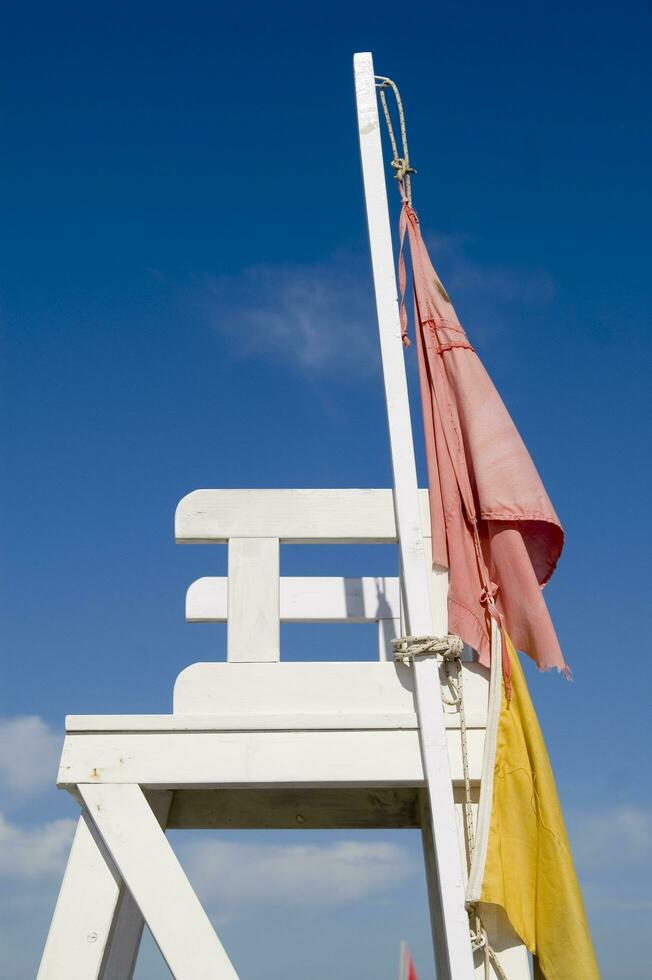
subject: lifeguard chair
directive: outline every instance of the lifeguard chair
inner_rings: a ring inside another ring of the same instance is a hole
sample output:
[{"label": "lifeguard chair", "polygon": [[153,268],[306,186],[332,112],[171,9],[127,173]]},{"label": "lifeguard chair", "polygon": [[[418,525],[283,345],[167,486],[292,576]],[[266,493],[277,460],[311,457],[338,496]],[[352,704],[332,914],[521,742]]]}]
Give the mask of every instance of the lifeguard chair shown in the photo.
[{"label": "lifeguard chair", "polygon": [[[486,670],[462,657],[468,765],[465,772],[458,707],[447,698],[449,680],[435,653],[408,664],[394,661],[394,641],[408,633],[446,635],[447,575],[431,571],[427,562],[430,532],[426,491],[418,491],[399,326],[390,233],[371,55],[355,56],[359,126],[394,474],[394,489],[290,490],[197,490],[181,500],[176,513],[176,541],[228,546],[228,578],[201,578],[188,589],[186,611],[188,621],[227,622],[227,662],[192,664],[177,678],[171,715],[68,716],[58,783],[79,801],[82,811],[38,975],[39,980],[129,980],[132,976],[145,921],[176,980],[226,980],[238,975],[164,835],[167,828],[421,828],[437,969],[440,980],[468,980],[485,975],[482,963],[473,961],[464,901],[463,821],[458,816],[465,779],[477,799],[487,713],[488,679]],[[398,543],[402,578],[342,578],[282,578],[279,571],[280,548],[285,544]],[[377,662],[282,662],[280,622],[377,622]],[[483,917],[504,973],[512,980],[529,978],[528,956],[498,910]]]}]

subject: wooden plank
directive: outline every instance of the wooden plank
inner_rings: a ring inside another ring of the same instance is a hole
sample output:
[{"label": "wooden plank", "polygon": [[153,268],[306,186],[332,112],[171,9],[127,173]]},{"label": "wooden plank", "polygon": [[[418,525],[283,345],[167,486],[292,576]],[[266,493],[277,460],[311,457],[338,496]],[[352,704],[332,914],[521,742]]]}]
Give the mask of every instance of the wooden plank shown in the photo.
[{"label": "wooden plank", "polygon": [[157,945],[176,980],[235,980],[237,974],[138,785],[87,785],[78,787],[90,815],[122,877],[138,905]]},{"label": "wooden plank", "polygon": [[[138,906],[123,880],[121,878],[118,901],[115,910],[110,938],[108,943],[101,976],[101,980],[132,980],[140,947],[144,926],[144,919]],[[147,794],[147,800],[160,826],[165,829],[173,793],[166,791],[157,791]]]},{"label": "wooden plank", "polygon": [[394,829],[419,827],[416,789],[336,789],[303,787],[303,788],[176,790],[168,824],[170,829],[367,829],[373,828]]},{"label": "wooden plank", "polygon": [[[175,518],[175,535],[177,543],[226,543],[230,537],[276,537],[285,543],[396,543],[397,537],[392,491],[384,489],[336,489],[234,490],[200,489],[189,494],[178,503]],[[429,525],[427,493],[421,501],[421,519]]]},{"label": "wooden plank", "polygon": [[[87,814],[81,813],[38,973],[39,980],[131,980],[143,930],[142,916],[113,863]],[[160,824],[165,824],[172,793],[158,792],[149,795],[149,802]]]},{"label": "wooden plank", "polygon": [[401,664],[355,661],[332,663],[305,661],[273,664],[243,664],[233,665],[221,663],[193,664],[177,677],[174,692],[174,714],[212,714],[220,717],[235,714],[253,717],[259,714],[346,715],[414,714],[413,684],[410,670]]},{"label": "wooden plank", "polygon": [[83,815],[79,820],[36,980],[101,980],[102,968],[120,892],[120,882],[108,867],[96,844],[86,819]]},{"label": "wooden plank", "polygon": [[[397,299],[393,252],[372,57],[369,53],[355,54],[354,65],[360,146],[385,391],[394,484],[394,504],[401,559],[401,570],[408,632],[415,635],[430,635],[434,629],[430,604],[430,584],[424,551],[415,459]],[[438,688],[436,660],[430,658],[417,661],[414,666],[415,688],[424,771],[426,777],[440,898],[435,933],[440,980],[472,980],[473,966],[465,904],[462,870],[457,849],[457,836],[444,722],[441,710],[432,695]]]},{"label": "wooden plank", "polygon": [[[345,715],[363,718],[370,716],[413,716],[415,723],[414,678],[411,668],[402,664],[355,661],[330,663],[304,661],[273,664],[231,664],[219,663],[193,664],[178,676],[174,691],[174,715],[214,715],[217,728],[231,716],[249,717],[254,725],[258,715],[315,717],[316,725],[326,715],[336,718]],[[469,716],[486,717],[488,683],[486,670],[477,664],[464,664],[465,702]],[[441,678],[436,677],[434,690],[441,686]],[[457,711],[450,709],[450,713],[458,720]]]},{"label": "wooden plank", "polygon": [[[171,788],[187,786],[289,786],[303,784],[318,786],[420,786],[424,780],[418,734],[415,730],[306,731],[234,732],[167,734],[160,733],[128,734],[66,735],[57,784],[67,787],[80,783],[138,783],[149,788]],[[475,729],[468,733],[471,776],[476,781],[481,771],[484,731]],[[462,779],[459,731],[450,730],[447,744],[453,778],[458,782]]]},{"label": "wooden plank", "polygon": [[[503,909],[496,905],[482,904],[482,920],[487,932],[490,943],[497,955],[501,966],[508,980],[531,980],[531,975],[528,951],[514,931]],[[476,971],[475,980],[485,980],[484,964],[480,961],[484,958],[478,955],[476,959]],[[498,976],[492,963],[489,970],[489,980],[498,980]]]},{"label": "wooden plank", "polygon": [[[399,580],[395,577],[368,577],[346,578],[334,577],[284,577],[280,578],[279,607],[281,622],[346,623],[366,623],[387,620],[400,620]],[[186,594],[186,621],[191,622],[227,622],[228,581],[226,577],[207,577],[193,581]]]},{"label": "wooden plank", "polygon": [[228,592],[227,658],[229,662],[277,662],[280,658],[279,579],[279,538],[260,537],[242,538],[231,537],[228,546],[228,569],[230,586]]},{"label": "wooden plank", "polygon": [[[417,729],[417,720],[415,712],[384,714],[366,710],[363,714],[353,714],[342,712],[304,714],[297,712],[278,714],[216,716],[203,714],[149,715],[142,716],[118,715],[90,715],[68,716],[68,733],[73,734],[99,734],[105,732],[132,734],[137,733],[182,733],[213,732],[289,731]],[[486,723],[486,712],[478,711],[467,715],[467,728],[484,730]],[[460,729],[459,715],[452,710],[445,713],[446,729]]]},{"label": "wooden plank", "polygon": [[[67,716],[68,731],[71,735],[84,734],[100,734],[105,732],[130,734],[141,733],[230,733],[258,731],[293,731],[405,729],[416,729],[417,721],[415,712],[384,714],[368,710],[361,714],[338,711],[319,713],[302,713],[298,711],[279,714],[231,714],[227,715],[195,714],[153,715],[136,716],[124,715],[89,715]],[[469,727],[484,728],[485,715],[476,715]],[[453,713],[448,720],[451,728],[459,728],[459,719]]]}]

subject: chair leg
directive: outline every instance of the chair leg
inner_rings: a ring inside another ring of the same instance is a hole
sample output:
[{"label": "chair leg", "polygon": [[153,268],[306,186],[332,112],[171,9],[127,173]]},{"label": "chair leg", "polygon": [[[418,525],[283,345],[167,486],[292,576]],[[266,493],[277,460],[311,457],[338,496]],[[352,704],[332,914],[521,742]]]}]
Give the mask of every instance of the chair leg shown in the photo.
[{"label": "chair leg", "polygon": [[238,980],[238,976],[179,863],[156,820],[140,787],[135,784],[80,784],[78,788],[90,815],[114,863],[139,907],[157,945],[176,980]]},{"label": "chair leg", "polygon": [[[36,980],[131,980],[143,931],[143,918],[111,860],[87,814],[83,812],[79,820]],[[158,819],[164,826],[171,799],[171,793],[156,793],[151,802]]]},{"label": "chair leg", "polygon": [[106,951],[108,946],[119,899],[120,885],[109,868],[94,838],[86,814],[82,814],[79,820],[36,980],[100,980]]},{"label": "chair leg", "polygon": [[[121,880],[119,897],[113,920],[113,926],[109,940],[100,976],[102,980],[132,980],[141,941],[144,925],[144,918],[134,899],[123,881]],[[166,826],[172,795],[170,791],[157,791],[146,795],[154,814],[163,830]]]}]

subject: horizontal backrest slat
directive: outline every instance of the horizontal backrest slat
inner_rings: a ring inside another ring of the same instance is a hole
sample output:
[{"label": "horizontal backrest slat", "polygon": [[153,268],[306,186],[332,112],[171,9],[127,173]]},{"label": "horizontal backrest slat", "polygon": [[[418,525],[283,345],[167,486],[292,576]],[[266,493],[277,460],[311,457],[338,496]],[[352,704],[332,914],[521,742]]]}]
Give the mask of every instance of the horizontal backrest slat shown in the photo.
[{"label": "horizontal backrest slat", "polygon": [[[392,491],[388,489],[338,489],[224,490],[204,489],[191,492],[179,502],[175,518],[175,536],[178,543],[223,543],[232,537],[274,537],[286,543],[391,543],[397,540]],[[420,491],[422,529],[425,536],[429,534],[427,491]]]},{"label": "horizontal backrest slat", "polygon": [[[285,622],[338,622],[361,623],[400,618],[399,579],[394,577],[384,578],[362,577],[351,578],[333,577],[281,577],[280,582],[280,621]],[[192,583],[186,594],[186,619],[190,622],[223,622],[227,621],[228,581],[227,577],[203,577]]]}]

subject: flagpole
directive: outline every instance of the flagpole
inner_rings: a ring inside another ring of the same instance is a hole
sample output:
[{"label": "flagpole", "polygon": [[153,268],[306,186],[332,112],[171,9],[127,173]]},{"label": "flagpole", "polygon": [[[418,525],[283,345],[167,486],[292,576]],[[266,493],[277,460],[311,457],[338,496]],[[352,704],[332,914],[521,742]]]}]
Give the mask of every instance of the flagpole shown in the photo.
[{"label": "flagpole", "polygon": [[[387,410],[394,485],[394,503],[400,551],[402,583],[408,634],[425,636],[433,633],[433,616],[430,603],[428,570],[424,551],[413,440],[398,307],[395,272],[372,54],[359,52],[353,57],[363,178]],[[423,768],[427,790],[422,811],[422,832],[426,843],[432,837],[432,853],[426,862],[429,881],[431,920],[438,980],[473,980],[474,973],[459,847],[437,660],[433,657],[415,659],[413,669]],[[430,849],[425,844],[426,858]]]},{"label": "flagpole", "polygon": [[405,966],[406,962],[407,944],[405,940],[402,940],[400,944],[399,971],[398,980],[407,980]]}]

